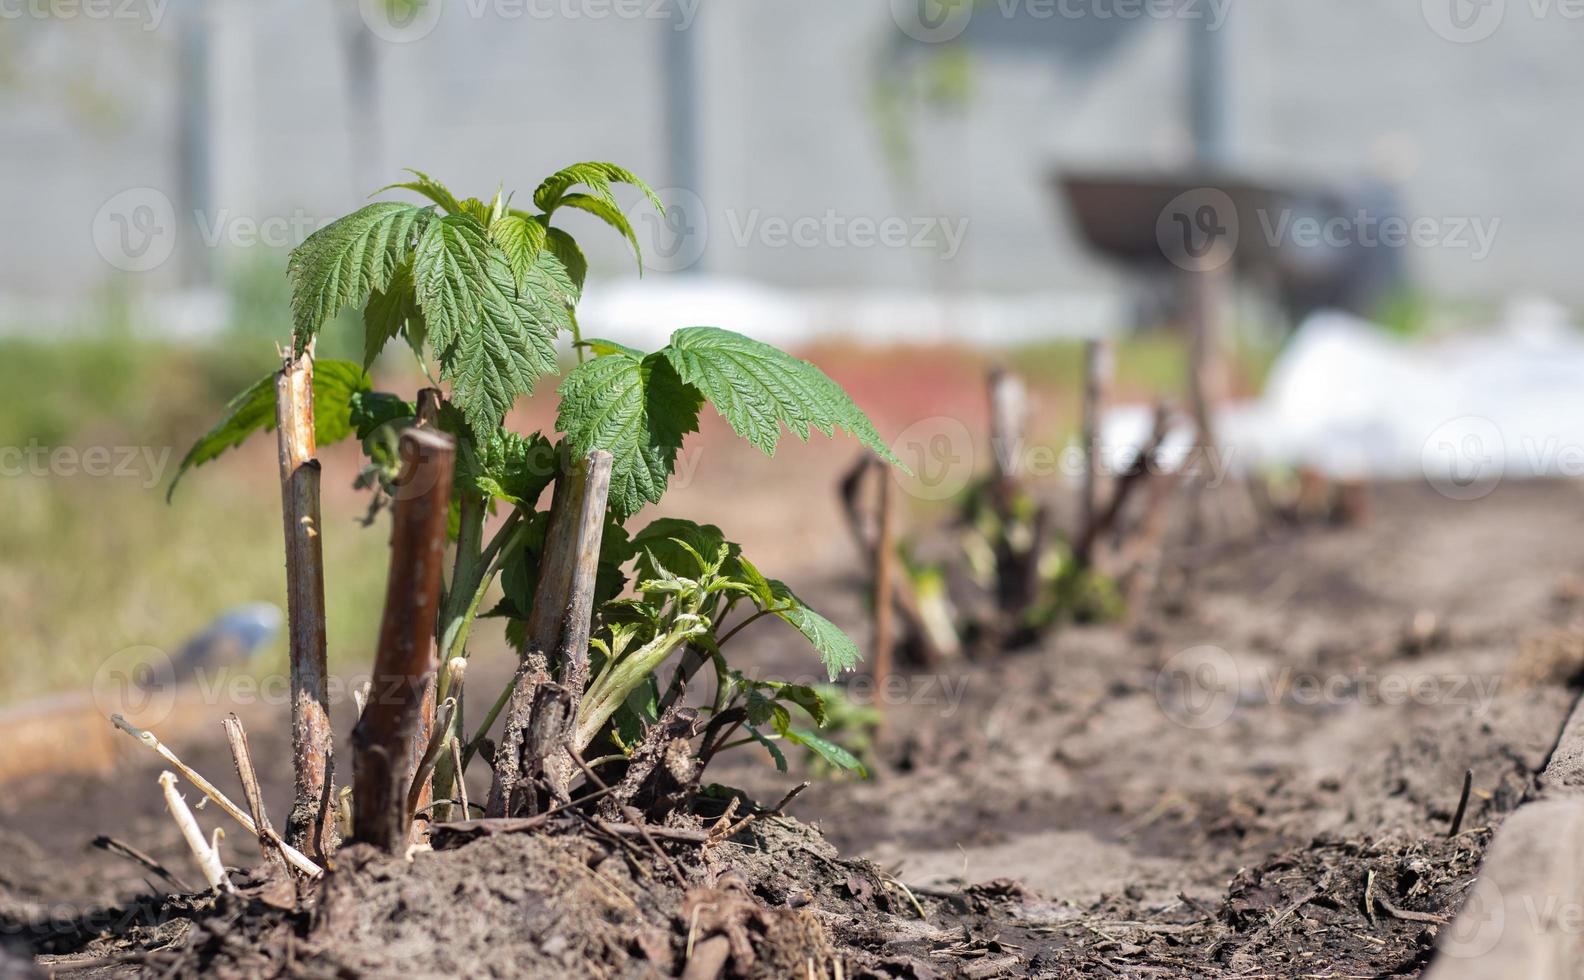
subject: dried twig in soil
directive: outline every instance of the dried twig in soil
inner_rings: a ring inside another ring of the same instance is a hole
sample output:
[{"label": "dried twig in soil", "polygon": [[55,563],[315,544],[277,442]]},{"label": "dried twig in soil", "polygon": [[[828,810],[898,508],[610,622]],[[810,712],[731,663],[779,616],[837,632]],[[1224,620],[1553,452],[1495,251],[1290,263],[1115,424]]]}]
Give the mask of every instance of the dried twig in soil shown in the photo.
[{"label": "dried twig in soil", "polygon": [[202,874],[210,888],[229,893],[234,891],[218,853],[219,828],[213,841],[205,840],[201,829],[191,811],[177,790],[175,784],[176,777],[172,772],[164,771],[159,779],[169,810],[196,859]]},{"label": "dried twig in soil", "polygon": [[[149,730],[139,729],[117,714],[111,717],[112,723],[139,741],[173,766],[192,784],[242,826],[251,835],[256,836],[258,832],[253,820],[215,786],[195,770],[183,762]],[[310,877],[319,877],[323,872],[319,865],[291,845],[283,843],[282,852],[286,859],[292,866]]]},{"label": "dried twig in soil", "polygon": [[265,811],[259,780],[251,759],[245,731],[234,713],[221,721],[223,726],[249,811],[255,825],[257,839],[261,854],[267,863],[284,864],[284,856],[280,849],[282,842],[271,825]]},{"label": "dried twig in soil", "polygon": [[407,789],[412,740],[420,722],[425,689],[433,672],[432,647],[446,537],[447,516],[455,452],[454,442],[446,435],[425,429],[410,429],[401,435],[402,475],[397,479],[392,536],[392,555],[379,643],[373,672],[371,698],[353,732],[354,762],[353,824],[355,836],[392,854],[406,845],[408,830]]},{"label": "dried twig in soil", "polygon": [[[874,571],[874,619],[872,676],[876,689],[883,690],[892,672],[893,642],[892,631],[895,564],[895,481],[882,469],[880,483],[879,529],[873,561]],[[876,704],[882,707],[880,722],[883,731],[886,717],[883,708],[886,698],[876,699]]]},{"label": "dried twig in soil", "polygon": [[286,559],[292,711],[292,736],[295,797],[286,832],[294,846],[322,857],[332,844],[333,823],[328,772],[333,744],[327,689],[324,576],[320,525],[320,465],[316,455],[313,391],[313,346],[311,342],[302,353],[287,349],[276,382],[276,417]]},{"label": "dried twig in soil", "polygon": [[1115,481],[1111,497],[1105,508],[1083,527],[1073,546],[1075,560],[1086,566],[1092,562],[1095,544],[1111,529],[1115,527],[1133,491],[1151,476],[1156,467],[1156,457],[1169,432],[1170,416],[1169,406],[1163,401],[1156,405],[1151,431],[1130,465]]},{"label": "dried twig in soil", "polygon": [[101,834],[92,841],[93,846],[130,860],[182,892],[191,892],[192,888],[187,882],[146,853],[123,841]]},{"label": "dried twig in soil", "polygon": [[1101,474],[1101,429],[1114,369],[1114,359],[1111,341],[1103,339],[1091,339],[1085,343],[1085,359],[1082,416],[1082,443],[1085,460],[1084,480],[1082,485],[1080,518],[1083,527],[1093,523],[1097,515]]},{"label": "dried twig in soil", "polygon": [[448,697],[437,710],[429,740],[414,772],[407,797],[409,819],[427,805],[426,792],[430,775],[449,736],[449,727],[457,706],[453,698]]},{"label": "dried twig in soil", "polygon": [[1472,769],[1466,769],[1464,777],[1459,801],[1448,832],[1448,837],[1456,837],[1460,831],[1466,812],[1472,788],[1473,774]]},{"label": "dried twig in soil", "polygon": [[[919,666],[931,668],[945,658],[961,652],[961,642],[953,632],[936,633],[929,628],[918,597],[906,575],[894,577],[892,589],[895,611],[900,622],[898,646]],[[872,473],[885,480],[892,479],[885,463],[871,452],[864,452],[840,483],[840,495],[849,530],[872,578],[877,572],[874,562],[878,547],[879,521],[865,512],[861,499],[866,478]]]},{"label": "dried twig in soil", "polygon": [[[487,813],[492,816],[512,816],[520,802],[525,762],[529,769],[542,768],[553,793],[564,798],[572,763],[559,752],[546,753],[559,744],[559,733],[554,741],[531,747],[524,744],[539,700],[536,690],[554,665],[569,697],[566,727],[575,727],[582,690],[587,680],[590,617],[612,465],[611,454],[596,450],[558,476],[554,489],[544,551],[527,624],[523,659],[530,667],[514,689],[495,764]],[[530,747],[538,758],[527,756]]]}]

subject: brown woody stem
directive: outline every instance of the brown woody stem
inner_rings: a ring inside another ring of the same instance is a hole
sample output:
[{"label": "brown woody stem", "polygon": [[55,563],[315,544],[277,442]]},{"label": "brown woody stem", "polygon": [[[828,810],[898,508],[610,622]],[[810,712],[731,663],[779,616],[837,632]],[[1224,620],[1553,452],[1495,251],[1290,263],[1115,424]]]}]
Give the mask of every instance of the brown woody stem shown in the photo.
[{"label": "brown woody stem", "polygon": [[402,472],[396,483],[389,579],[369,701],[353,731],[354,769],[353,827],[355,837],[392,853],[406,844],[408,829],[407,793],[413,759],[413,740],[419,728],[426,690],[434,670],[433,637],[447,540],[446,526],[455,455],[454,441],[442,433],[414,427],[401,437]]},{"label": "brown woody stem", "polygon": [[287,826],[287,839],[297,848],[322,859],[333,843],[334,830],[328,773],[333,742],[326,688],[326,649],[324,576],[320,523],[320,466],[316,456],[313,392],[313,344],[301,354],[288,350],[276,383],[276,416],[285,544],[290,652],[294,802]]}]

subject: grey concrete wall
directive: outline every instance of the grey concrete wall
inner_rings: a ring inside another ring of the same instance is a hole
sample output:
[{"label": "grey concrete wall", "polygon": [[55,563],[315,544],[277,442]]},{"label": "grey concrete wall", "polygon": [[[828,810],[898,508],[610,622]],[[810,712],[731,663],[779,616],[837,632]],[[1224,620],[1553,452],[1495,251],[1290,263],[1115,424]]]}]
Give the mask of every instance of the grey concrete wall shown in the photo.
[{"label": "grey concrete wall", "polygon": [[[502,181],[526,195],[540,175],[574,158],[616,159],[663,186],[671,184],[663,64],[673,17],[618,16],[600,0],[440,0],[434,27],[409,41],[362,37],[375,113],[356,118],[346,40],[368,30],[355,0],[172,0],[159,17],[32,17],[24,0],[0,0],[0,221],[0,295],[68,300],[118,273],[95,246],[93,227],[106,201],[128,188],[152,187],[169,197],[183,233],[170,261],[130,277],[136,287],[174,287],[197,265],[236,258],[230,246],[206,250],[197,224],[234,233],[240,220],[301,228],[359,205],[367,191],[413,165],[480,195]],[[960,108],[909,108],[917,181],[902,187],[882,148],[873,81],[887,51],[926,61],[946,48],[913,42],[897,26],[898,0],[701,0],[688,29],[697,64],[699,164],[694,190],[711,225],[700,268],[790,286],[1015,291],[1116,289],[1116,272],[1082,253],[1047,182],[1059,166],[1147,169],[1182,165],[1191,147],[1184,114],[1185,30],[1181,15],[1115,22],[1128,0],[1069,0],[1074,16],[1033,17],[1039,0],[984,0],[958,43],[971,47],[971,97]],[[1500,221],[1494,249],[1481,259],[1458,247],[1412,248],[1408,265],[1436,293],[1481,298],[1536,288],[1574,303],[1584,299],[1584,281],[1573,272],[1584,200],[1576,185],[1584,137],[1573,110],[1584,87],[1584,21],[1566,16],[1564,0],[1508,0],[1500,26],[1472,44],[1437,34],[1437,0],[1225,0],[1231,154],[1243,170],[1273,178],[1345,182],[1372,175],[1398,182],[1406,214],[1441,219],[1471,216]],[[205,199],[185,198],[181,146],[183,24],[207,22],[208,66],[201,82],[210,151]],[[853,245],[852,221],[968,219],[963,251],[948,263],[936,249]],[[811,248],[776,242],[762,222],[834,216],[839,229]],[[595,270],[622,275],[629,264],[620,241],[573,217],[590,234]],[[135,12],[160,0],[107,0]]]}]

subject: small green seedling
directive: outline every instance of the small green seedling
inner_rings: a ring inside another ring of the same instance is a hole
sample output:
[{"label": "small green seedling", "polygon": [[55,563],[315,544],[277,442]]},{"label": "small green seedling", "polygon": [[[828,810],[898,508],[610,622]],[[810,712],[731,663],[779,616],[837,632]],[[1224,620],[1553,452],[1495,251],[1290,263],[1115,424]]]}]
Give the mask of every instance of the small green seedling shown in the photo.
[{"label": "small green seedling", "polygon": [[[480,614],[500,616],[520,644],[544,550],[548,513],[536,509],[544,491],[569,462],[601,449],[614,457],[591,633],[591,671],[571,731],[578,752],[593,746],[630,754],[693,669],[711,663],[718,683],[700,759],[736,744],[762,744],[784,768],[778,741],[806,746],[834,767],[861,768],[852,755],[791,720],[794,708],[818,727],[825,717],[822,695],[810,687],[749,680],[728,667],[722,650],[741,629],[759,618],[779,618],[808,638],[833,679],[860,661],[856,644],[779,581],[764,577],[715,526],[665,517],[629,534],[627,524],[640,508],[663,498],[685,436],[696,429],[703,403],[709,401],[739,435],[772,456],[785,426],[805,441],[813,428],[831,436],[839,426],[890,462],[900,464],[846,393],[815,366],[741,334],[713,327],[684,327],[654,353],[581,336],[575,314],[588,267],[578,243],[553,220],[566,208],[590,213],[619,231],[637,251],[637,239],[611,188],[630,184],[660,208],[654,193],[631,172],[607,163],[582,163],[554,173],[534,190],[531,209],[515,209],[511,196],[460,199],[426,174],[384,189],[412,191],[429,204],[380,200],[312,234],[289,258],[295,350],[303,352],[323,326],[347,307],[362,308],[364,364],[322,360],[315,363],[315,423],[320,446],[356,434],[368,459],[358,483],[387,491],[396,469],[396,436],[417,421],[417,404],[373,389],[366,369],[393,340],[408,344],[435,386],[450,385],[438,404],[437,424],[458,443],[453,504],[456,552],[435,628],[441,663],[467,655],[470,632]],[[234,400],[225,419],[193,446],[176,477],[274,423],[272,378],[265,378]],[[558,447],[543,433],[518,434],[502,424],[519,396],[558,371],[557,344],[568,333],[579,361],[559,383]],[[497,580],[504,597],[486,614],[481,601]],[[659,671],[673,657],[685,661],[662,687]],[[502,509],[507,515],[486,542],[486,517]],[[475,738],[464,742],[470,759],[505,695]],[[460,704],[451,723],[456,734],[466,733]],[[435,789],[452,776],[442,756]]]}]

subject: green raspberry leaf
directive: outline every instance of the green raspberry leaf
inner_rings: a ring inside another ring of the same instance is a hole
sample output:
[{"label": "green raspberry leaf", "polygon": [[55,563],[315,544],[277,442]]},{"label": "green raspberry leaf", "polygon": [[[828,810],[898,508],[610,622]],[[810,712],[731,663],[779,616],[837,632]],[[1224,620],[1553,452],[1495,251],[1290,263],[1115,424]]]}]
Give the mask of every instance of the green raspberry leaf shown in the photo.
[{"label": "green raspberry leaf", "polygon": [[465,215],[452,215],[430,222],[418,242],[414,259],[414,276],[416,296],[426,320],[430,344],[437,355],[453,345],[462,334],[469,331],[480,319],[480,292],[488,278],[485,269],[491,250],[482,228],[474,219]]},{"label": "green raspberry leaf", "polygon": [[387,190],[404,189],[413,191],[432,201],[450,215],[462,212],[462,205],[444,185],[420,171],[409,169],[406,171],[414,176],[414,181],[396,183],[386,186],[374,193],[379,194]]},{"label": "green raspberry leaf", "polygon": [[868,770],[859,759],[840,746],[810,731],[788,727],[780,734],[789,741],[808,748],[829,764],[839,769],[852,771],[867,779]]},{"label": "green raspberry leaf", "polygon": [[[275,386],[278,370],[261,378],[228,402],[224,417],[191,447],[182,460],[167,492],[167,502],[171,499],[177,484],[187,471],[215,459],[229,449],[239,446],[254,432],[274,430],[276,409]],[[313,383],[316,444],[321,448],[339,441],[352,433],[352,402],[359,394],[371,390],[371,381],[358,364],[348,361],[323,360],[315,362]]]},{"label": "green raspberry leaf", "polygon": [[499,248],[511,267],[515,279],[520,289],[526,279],[529,270],[536,262],[545,244],[547,233],[546,226],[537,219],[517,213],[508,214],[493,222],[488,229],[489,239]]},{"label": "green raspberry leaf", "polygon": [[600,448],[614,455],[609,501],[612,509],[625,519],[646,503],[659,501],[664,492],[685,434],[697,430],[697,415],[703,401],[697,390],[681,382],[665,357],[655,354],[640,358],[623,349],[586,361],[569,373],[559,389],[561,400],[556,428],[567,435],[576,458]]},{"label": "green raspberry leaf", "polygon": [[[398,266],[387,285],[371,294],[364,310],[365,340],[363,368],[368,369],[389,341],[400,335],[412,336],[415,330],[422,332],[422,316],[414,291],[412,263],[410,259]],[[416,321],[417,328],[410,327]],[[420,343],[415,349],[421,349]]]},{"label": "green raspberry leaf", "polygon": [[560,330],[570,325],[569,315],[550,281],[530,265],[526,281],[520,289],[505,254],[488,240],[482,225],[469,215],[456,215],[434,220],[420,240],[415,257],[416,294],[427,324],[429,342],[441,364],[442,375],[453,382],[453,398],[480,442],[498,427],[518,395],[531,393],[536,377],[556,371],[555,340]]},{"label": "green raspberry leaf", "polygon": [[830,437],[836,427],[842,427],[887,461],[905,469],[845,391],[811,363],[793,357],[772,346],[718,327],[692,327],[678,330],[662,353],[668,358],[683,381],[700,389],[737,433],[768,455],[773,455],[784,425],[806,442],[812,427]]},{"label": "green raspberry leaf", "polygon": [[346,216],[312,234],[289,255],[288,276],[291,286],[295,344],[299,352],[323,325],[346,306],[361,305],[373,291],[387,289],[392,278],[430,222],[432,209],[399,202],[377,202]]},{"label": "green raspberry leaf", "polygon": [[543,435],[536,433],[526,438],[509,430],[497,429],[491,432],[486,440],[476,445],[470,440],[462,440],[458,471],[458,484],[470,490],[517,505],[531,508],[557,474],[557,457],[555,449]]}]

